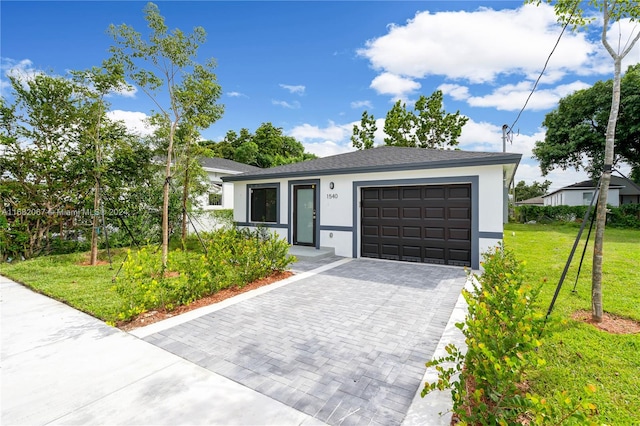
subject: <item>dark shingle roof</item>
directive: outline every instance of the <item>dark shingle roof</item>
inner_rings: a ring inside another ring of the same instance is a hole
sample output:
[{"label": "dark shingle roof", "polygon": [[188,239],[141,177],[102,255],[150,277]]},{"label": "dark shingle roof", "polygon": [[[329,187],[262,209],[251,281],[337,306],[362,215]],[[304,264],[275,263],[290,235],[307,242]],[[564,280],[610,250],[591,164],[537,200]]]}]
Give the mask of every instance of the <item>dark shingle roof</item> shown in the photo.
[{"label": "dark shingle roof", "polygon": [[295,177],[339,174],[428,169],[499,164],[518,164],[522,154],[506,153],[464,151],[382,146],[371,149],[357,151],[291,164],[249,172],[223,178],[224,181],[239,181],[266,178]]},{"label": "dark shingle roof", "polygon": [[201,166],[208,168],[227,170],[231,171],[240,172],[250,172],[254,171],[261,170],[260,168],[231,160],[226,159],[217,157],[203,157],[199,159]]},{"label": "dark shingle roof", "polygon": [[[618,188],[621,195],[636,195],[640,194],[640,187],[631,180],[616,176],[611,176],[610,189]],[[587,180],[563,187],[543,196],[547,197],[563,190],[582,190],[587,189],[594,190],[597,183],[597,181]]]}]

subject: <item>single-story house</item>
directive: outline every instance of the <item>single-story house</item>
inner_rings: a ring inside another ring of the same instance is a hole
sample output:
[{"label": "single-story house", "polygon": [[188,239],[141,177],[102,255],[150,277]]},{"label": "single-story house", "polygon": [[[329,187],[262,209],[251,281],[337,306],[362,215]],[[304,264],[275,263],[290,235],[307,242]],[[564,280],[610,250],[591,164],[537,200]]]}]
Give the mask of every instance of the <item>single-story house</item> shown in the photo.
[{"label": "single-story house", "polygon": [[226,176],[233,176],[241,173],[257,171],[262,169],[257,167],[222,158],[214,157],[201,157],[199,161],[203,169],[208,174],[209,187],[208,191],[197,198],[199,207],[203,213],[194,215],[193,219],[193,223],[190,227],[190,232],[195,227],[197,231],[211,231],[217,226],[217,222],[210,212],[221,209],[233,209],[234,205],[234,184],[231,182],[223,182],[222,178]]},{"label": "single-story house", "polygon": [[503,213],[505,205],[505,188],[509,187],[521,158],[521,154],[394,147],[384,146],[223,177],[223,182],[234,182],[234,221],[241,227],[263,226],[275,231],[294,245],[334,248],[337,255],[348,257],[365,257],[479,267],[481,253],[500,242],[503,237]]},{"label": "single-story house", "polygon": [[542,206],[544,205],[544,201],[543,196],[536,196],[538,197],[533,197],[528,199],[522,200],[515,202],[515,206],[531,205],[538,206]]},{"label": "single-story house", "polygon": [[[590,180],[586,180],[559,189],[543,196],[545,206],[567,205],[572,206],[590,204],[596,189],[597,182]],[[606,203],[616,208],[622,204],[640,203],[640,187],[630,180],[612,175]]]}]

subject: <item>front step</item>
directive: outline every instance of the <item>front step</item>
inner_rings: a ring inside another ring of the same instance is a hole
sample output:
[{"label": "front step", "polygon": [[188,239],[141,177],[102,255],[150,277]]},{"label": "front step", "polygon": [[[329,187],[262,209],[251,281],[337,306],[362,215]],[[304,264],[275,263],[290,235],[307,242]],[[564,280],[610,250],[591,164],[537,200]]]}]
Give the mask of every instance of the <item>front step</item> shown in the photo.
[{"label": "front step", "polygon": [[293,255],[299,260],[311,260],[320,259],[333,256],[335,255],[335,249],[331,247],[320,247],[320,250],[313,247],[293,245],[289,247],[289,255]]}]

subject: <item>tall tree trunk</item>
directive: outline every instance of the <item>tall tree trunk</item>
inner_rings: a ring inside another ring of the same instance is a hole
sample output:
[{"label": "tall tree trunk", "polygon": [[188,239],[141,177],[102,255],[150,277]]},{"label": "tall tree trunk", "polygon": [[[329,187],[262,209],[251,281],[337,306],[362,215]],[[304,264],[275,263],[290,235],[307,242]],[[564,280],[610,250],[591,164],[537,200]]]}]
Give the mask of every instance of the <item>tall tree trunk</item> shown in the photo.
[{"label": "tall tree trunk", "polygon": [[175,133],[177,125],[177,120],[172,122],[169,137],[169,145],[167,149],[167,157],[165,171],[165,180],[163,188],[163,199],[162,222],[162,264],[163,268],[167,268],[168,258],[169,234],[169,198],[171,173],[172,153]]},{"label": "tall tree trunk", "polygon": [[91,252],[90,265],[97,265],[98,245],[98,234],[97,230],[99,225],[99,218],[97,214],[99,210],[100,206],[100,191],[99,180],[96,178],[94,193],[94,206],[92,214],[92,225],[91,248]]},{"label": "tall tree trunk", "polygon": [[604,166],[598,196],[598,206],[596,214],[596,229],[594,243],[594,247],[592,277],[592,319],[596,322],[601,322],[603,315],[602,286],[603,249],[604,241],[604,235],[606,220],[607,200],[611,177],[611,169],[614,159],[614,153],[615,131],[618,115],[620,100],[621,70],[621,57],[615,55],[614,60],[614,72],[612,102],[606,134],[606,140],[604,162]]},{"label": "tall tree trunk", "polygon": [[185,243],[187,235],[187,206],[189,191],[189,148],[187,145],[186,156],[186,160],[184,180],[183,186],[182,201],[182,230],[181,234],[183,249],[185,248]]}]

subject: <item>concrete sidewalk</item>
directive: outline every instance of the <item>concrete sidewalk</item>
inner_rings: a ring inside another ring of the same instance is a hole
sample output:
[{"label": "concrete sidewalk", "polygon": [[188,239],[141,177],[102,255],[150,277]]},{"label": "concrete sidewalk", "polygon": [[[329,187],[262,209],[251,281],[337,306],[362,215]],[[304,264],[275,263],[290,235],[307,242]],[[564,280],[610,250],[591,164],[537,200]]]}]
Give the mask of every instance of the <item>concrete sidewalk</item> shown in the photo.
[{"label": "concrete sidewalk", "polygon": [[1,366],[0,423],[8,425],[29,424],[167,424],[310,425],[323,423],[303,413],[123,332],[57,301],[41,295],[0,276],[1,342]]}]

